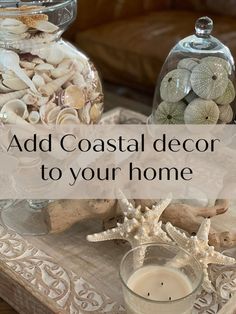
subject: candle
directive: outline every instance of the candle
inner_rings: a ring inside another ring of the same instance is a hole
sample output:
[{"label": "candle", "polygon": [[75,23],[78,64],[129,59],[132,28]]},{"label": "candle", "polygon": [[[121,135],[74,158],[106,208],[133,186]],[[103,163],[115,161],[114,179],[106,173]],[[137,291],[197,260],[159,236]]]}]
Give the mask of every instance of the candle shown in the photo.
[{"label": "candle", "polygon": [[[123,286],[123,291],[127,314],[191,314],[194,302],[201,285],[203,277],[202,269],[198,261],[186,252],[174,245],[166,244],[148,244],[134,248],[126,254],[121,263],[120,271],[120,275]],[[180,266],[177,262],[180,253],[188,255],[188,264]]]},{"label": "candle", "polygon": [[185,297],[192,292],[192,286],[190,281],[187,276],[180,271],[169,267],[164,267],[160,266],[150,265],[141,268],[134,273],[129,279],[127,283],[128,287],[133,291],[142,297],[157,301],[171,301],[179,299]]}]

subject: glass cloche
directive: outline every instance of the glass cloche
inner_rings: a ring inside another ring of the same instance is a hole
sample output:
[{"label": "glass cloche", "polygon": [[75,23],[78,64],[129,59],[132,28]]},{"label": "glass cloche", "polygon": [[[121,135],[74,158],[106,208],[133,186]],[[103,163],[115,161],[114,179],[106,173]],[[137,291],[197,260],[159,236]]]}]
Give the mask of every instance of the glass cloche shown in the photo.
[{"label": "glass cloche", "polygon": [[211,35],[213,28],[213,21],[208,17],[201,17],[196,22],[195,28],[196,34],[183,39],[171,50],[164,64],[160,74],[156,89],[153,106],[153,112],[149,119],[149,123],[154,124],[226,124],[235,122],[235,67],[234,60],[229,49],[217,39]]}]

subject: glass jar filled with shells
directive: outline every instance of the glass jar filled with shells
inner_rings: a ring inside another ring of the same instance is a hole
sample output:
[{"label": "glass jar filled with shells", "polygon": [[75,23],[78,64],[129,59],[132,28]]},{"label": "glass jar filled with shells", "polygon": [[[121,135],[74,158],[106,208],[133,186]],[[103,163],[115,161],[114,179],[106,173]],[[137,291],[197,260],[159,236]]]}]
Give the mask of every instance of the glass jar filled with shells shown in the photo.
[{"label": "glass jar filled with shells", "polygon": [[[99,122],[103,111],[103,96],[101,84],[98,74],[94,66],[87,57],[76,48],[61,38],[63,33],[76,18],[77,0],[45,0],[32,2],[26,1],[0,1],[0,123],[28,126],[40,124],[48,127],[57,125],[70,124],[95,124]],[[47,202],[40,200],[30,200],[27,205],[21,206],[21,216],[18,209],[10,208],[3,212],[2,216],[5,223],[20,233],[30,234],[34,233],[39,234],[47,232],[42,218],[32,218],[33,211],[40,217],[40,210]],[[33,225],[23,223],[30,220]]]},{"label": "glass jar filled with shells", "polygon": [[207,124],[227,124],[235,122],[235,66],[233,58],[228,48],[216,38],[211,35],[213,28],[213,21],[207,17],[197,19],[195,27],[196,33],[180,41],[171,51],[165,62],[159,77],[155,94],[152,114],[149,119],[149,122],[155,124],[198,124],[202,125]]}]

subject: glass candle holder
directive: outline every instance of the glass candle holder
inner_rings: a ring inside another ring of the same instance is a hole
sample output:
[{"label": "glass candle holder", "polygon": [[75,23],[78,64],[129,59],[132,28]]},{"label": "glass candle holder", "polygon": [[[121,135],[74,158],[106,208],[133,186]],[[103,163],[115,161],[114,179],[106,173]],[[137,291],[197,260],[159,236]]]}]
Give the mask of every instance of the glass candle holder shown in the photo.
[{"label": "glass candle holder", "polygon": [[[202,284],[203,276],[202,268],[197,260],[186,252],[175,245],[163,244],[146,244],[131,250],[125,255],[121,263],[120,270],[120,276],[122,283],[125,303],[128,314],[154,314],[158,313],[167,314],[191,314],[194,302]],[[183,255],[187,257],[187,263],[180,263],[179,257]],[[143,258],[143,252],[145,252],[145,256]]]}]

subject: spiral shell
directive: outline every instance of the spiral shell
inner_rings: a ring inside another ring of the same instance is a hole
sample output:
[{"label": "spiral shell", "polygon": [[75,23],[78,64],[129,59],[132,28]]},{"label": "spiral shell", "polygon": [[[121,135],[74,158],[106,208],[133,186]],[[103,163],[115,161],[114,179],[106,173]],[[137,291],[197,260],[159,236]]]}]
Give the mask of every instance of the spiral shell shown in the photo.
[{"label": "spiral shell", "polygon": [[228,83],[228,74],[222,66],[218,64],[214,64],[210,62],[203,62],[194,68],[190,78],[191,83],[193,91],[201,98],[206,99],[215,99],[223,95],[227,87]]},{"label": "spiral shell", "polygon": [[187,106],[187,107],[184,114],[184,120],[186,124],[216,124],[219,118],[220,112],[220,111],[217,105],[214,101],[210,100],[206,100],[198,98],[194,100]]},{"label": "spiral shell", "polygon": [[167,74],[162,80],[160,89],[161,97],[164,101],[169,102],[177,102],[184,98],[190,91],[191,90],[190,77],[190,71],[183,69],[175,69],[168,73]]},{"label": "spiral shell", "polygon": [[165,101],[161,103],[160,104],[157,109],[155,115],[155,120],[157,124],[184,124],[184,113],[186,108],[186,104],[182,101],[174,103],[166,102]]},{"label": "spiral shell", "polygon": [[232,108],[230,105],[226,105],[224,106],[219,106],[220,115],[219,116],[219,120],[224,123],[228,123],[232,122],[234,115]]},{"label": "spiral shell", "polygon": [[233,84],[231,80],[228,80],[228,84],[226,89],[223,95],[215,99],[216,103],[220,105],[227,105],[231,103],[235,98],[235,89]]}]

